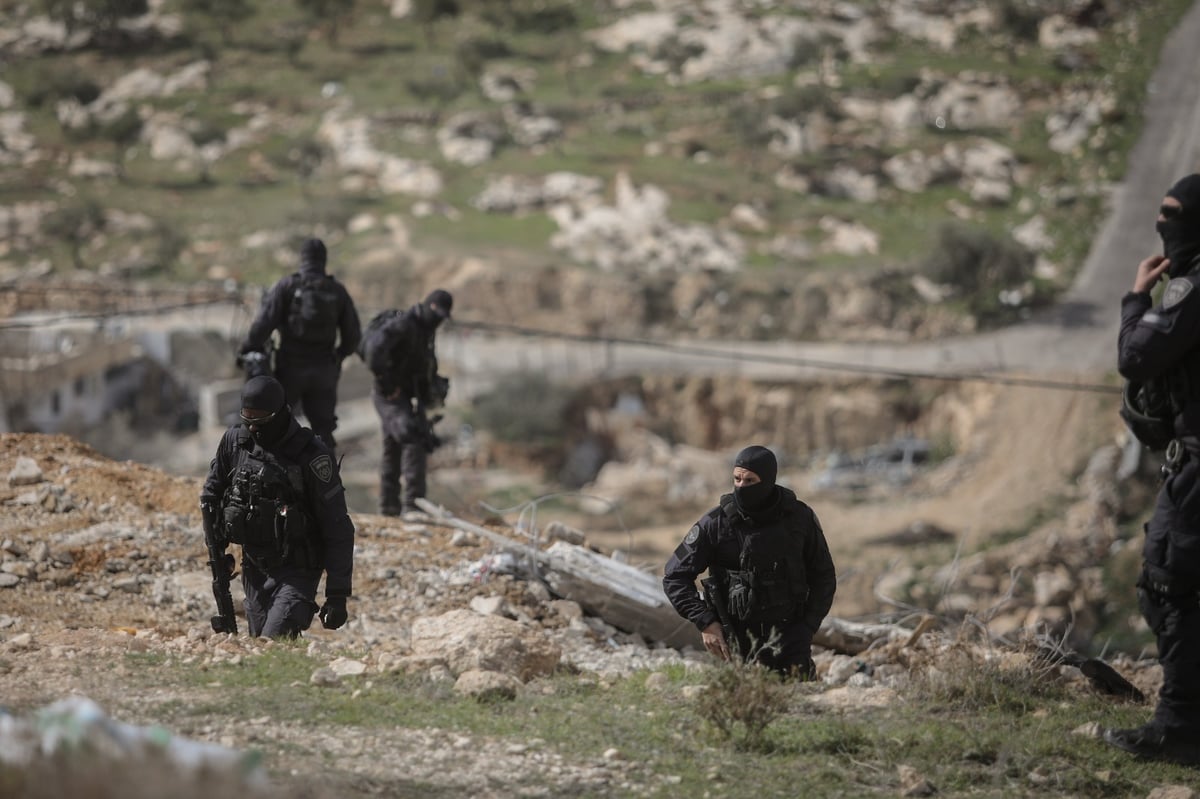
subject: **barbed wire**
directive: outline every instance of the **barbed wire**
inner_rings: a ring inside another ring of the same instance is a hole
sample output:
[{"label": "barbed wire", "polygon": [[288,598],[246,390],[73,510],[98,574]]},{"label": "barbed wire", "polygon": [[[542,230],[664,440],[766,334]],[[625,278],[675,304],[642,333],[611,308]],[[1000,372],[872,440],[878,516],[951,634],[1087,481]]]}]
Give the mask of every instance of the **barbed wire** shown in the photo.
[{"label": "barbed wire", "polygon": [[[710,345],[653,339],[570,332],[470,319],[456,319],[453,327],[468,330],[592,344],[632,346],[697,357],[764,365],[776,365],[842,373],[874,376],[892,380],[929,380],[962,383],[983,383],[1049,390],[1119,395],[1122,389],[1115,385],[1056,380],[993,372],[920,370],[835,362],[808,357],[716,348]],[[247,308],[252,302],[239,294],[220,297],[209,297],[165,305],[120,310],[112,309],[82,312],[62,310],[59,321],[111,318],[121,316],[146,316],[169,312],[224,305]],[[49,324],[47,320],[0,319],[0,329],[31,329]],[[156,296],[177,293],[181,290],[163,290],[157,294],[150,292],[134,296],[150,299]],[[33,293],[46,290],[17,290]]]},{"label": "barbed wire", "polygon": [[782,365],[855,374],[871,375],[898,380],[933,380],[955,382],[980,382],[1041,389],[1118,395],[1122,392],[1119,386],[1028,377],[1003,373],[961,372],[904,369],[856,364],[847,364],[799,356],[774,355],[767,353],[720,349],[700,344],[552,331],[510,324],[485,322],[473,320],[455,320],[455,326],[470,330],[493,331],[538,338],[548,338],[590,343],[616,344],[668,351],[687,355],[768,365]]}]

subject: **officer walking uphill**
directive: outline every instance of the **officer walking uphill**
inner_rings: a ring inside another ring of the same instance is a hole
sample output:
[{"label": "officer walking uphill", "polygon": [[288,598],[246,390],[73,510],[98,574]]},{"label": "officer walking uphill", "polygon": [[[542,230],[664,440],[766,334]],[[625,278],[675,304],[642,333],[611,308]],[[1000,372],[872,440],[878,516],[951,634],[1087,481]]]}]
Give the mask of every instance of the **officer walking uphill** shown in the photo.
[{"label": "officer walking uphill", "polygon": [[305,241],[301,248],[299,270],[280,279],[265,295],[260,309],[240,347],[240,354],[263,352],[273,331],[280,332],[280,346],[276,356],[275,375],[285,388],[288,404],[303,411],[313,431],[332,450],[335,446],[337,388],[343,359],[355,352],[361,336],[360,321],[354,304],[345,287],[334,277],[326,273],[327,250],[323,242],[316,238]]},{"label": "officer walking uphill", "polygon": [[[774,453],[762,446],[749,446],[736,455],[733,468],[733,492],[722,496],[719,505],[705,514],[691,529],[666,564],[663,583],[666,594],[677,612],[701,630],[704,645],[710,652],[728,661],[732,653],[782,673],[808,679],[815,674],[810,652],[813,636],[831,607],[836,588],[835,568],[817,515],[789,489],[776,485],[777,463]],[[695,580],[707,569],[711,577],[704,581],[709,603],[698,594]]]},{"label": "officer walking uphill", "polygon": [[[326,575],[325,604],[318,610],[324,627],[335,630],[348,620],[346,603],[352,588],[354,528],[348,515],[338,465],[330,449],[307,428],[298,425],[289,410],[282,385],[270,376],[258,376],[246,381],[242,393],[242,423],[229,428],[222,437],[202,490],[201,507],[212,561],[224,564],[229,543],[242,546],[242,577],[247,622],[251,636],[294,637],[309,628],[318,607],[315,601],[323,571]],[[234,631],[233,619],[226,619],[227,626],[220,626],[214,617],[214,628]]]},{"label": "officer walking uphill", "polygon": [[[1155,637],[1164,681],[1152,719],[1141,728],[1104,731],[1106,742],[1144,758],[1200,765],[1200,288],[1200,173],[1180,179],[1167,193],[1160,206],[1156,227],[1164,245],[1164,255],[1152,255],[1138,264],[1132,290],[1122,298],[1118,368],[1123,377],[1142,388],[1138,396],[1158,400],[1138,408],[1143,420],[1158,417],[1159,436],[1147,436],[1145,427],[1131,426],[1142,442],[1161,447],[1168,438],[1164,481],[1145,531],[1142,573],[1136,586],[1140,609]],[[1149,293],[1164,275],[1169,279],[1156,307]]]}]

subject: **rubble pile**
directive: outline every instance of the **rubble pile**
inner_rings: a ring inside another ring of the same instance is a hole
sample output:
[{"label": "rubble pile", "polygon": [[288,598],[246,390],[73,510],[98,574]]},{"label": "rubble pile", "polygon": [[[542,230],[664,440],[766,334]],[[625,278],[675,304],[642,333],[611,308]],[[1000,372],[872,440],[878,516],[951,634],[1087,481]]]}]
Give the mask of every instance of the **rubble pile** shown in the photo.
[{"label": "rubble pile", "polygon": [[[1105,584],[1105,566],[1113,555],[1129,543],[1118,536],[1117,519],[1122,510],[1117,474],[1123,452],[1115,443],[1095,451],[1077,485],[1077,495],[1066,514],[1009,543],[947,562],[922,567],[904,566],[885,575],[876,583],[876,596],[893,607],[924,610],[948,620],[970,619],[984,625],[992,635],[1012,639],[1031,631],[1064,641],[1068,645],[1082,649],[1091,642],[1113,605],[1112,588]],[[1132,597],[1133,584],[1126,587]]]}]

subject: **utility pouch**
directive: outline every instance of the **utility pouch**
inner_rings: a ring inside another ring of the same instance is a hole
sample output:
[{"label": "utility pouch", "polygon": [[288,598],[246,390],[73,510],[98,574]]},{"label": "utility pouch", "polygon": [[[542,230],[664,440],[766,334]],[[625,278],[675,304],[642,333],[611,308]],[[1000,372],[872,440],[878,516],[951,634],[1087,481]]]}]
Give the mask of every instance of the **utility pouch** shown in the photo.
[{"label": "utility pouch", "polygon": [[243,546],[247,543],[246,516],[245,509],[236,505],[228,505],[223,508],[222,515],[224,523],[222,526],[227,540],[231,543]]},{"label": "utility pouch", "polygon": [[272,527],[272,518],[263,515],[267,511],[261,504],[249,509],[235,503],[226,506],[223,512],[226,533],[230,541],[241,546],[262,550],[275,547],[277,543],[276,534]]},{"label": "utility pouch", "polygon": [[1151,385],[1133,381],[1127,381],[1123,390],[1120,416],[1136,439],[1151,450],[1158,451],[1165,450],[1170,442],[1175,438],[1174,424],[1169,401],[1166,397],[1151,390]]},{"label": "utility pouch", "polygon": [[310,527],[307,514],[293,507],[282,506],[275,515],[276,541],[278,549],[284,562],[308,568],[318,566],[319,559],[314,540],[310,534]]},{"label": "utility pouch", "polygon": [[728,571],[729,576],[727,604],[730,614],[739,620],[744,621],[752,616],[755,604],[755,593],[753,589],[751,573],[743,571]]}]

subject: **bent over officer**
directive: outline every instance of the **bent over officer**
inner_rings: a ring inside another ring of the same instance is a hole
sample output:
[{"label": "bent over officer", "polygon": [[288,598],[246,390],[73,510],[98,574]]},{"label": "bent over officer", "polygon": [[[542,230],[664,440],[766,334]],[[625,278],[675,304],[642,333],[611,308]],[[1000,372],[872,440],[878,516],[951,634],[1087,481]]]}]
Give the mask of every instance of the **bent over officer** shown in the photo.
[{"label": "bent over officer", "polygon": [[343,360],[356,351],[361,337],[360,321],[354,303],[344,286],[334,277],[326,273],[327,250],[323,242],[316,238],[305,241],[301,248],[299,270],[280,279],[264,297],[261,307],[240,347],[240,354],[263,352],[273,331],[280,332],[280,345],[276,357],[275,374],[285,389],[288,404],[303,411],[316,435],[332,450],[337,446],[335,441],[337,388]]},{"label": "bent over officer", "polygon": [[270,376],[258,376],[246,381],[242,391],[242,424],[231,427],[223,435],[202,490],[201,503],[206,532],[214,560],[225,561],[224,549],[231,543],[242,546],[242,580],[247,620],[251,636],[295,637],[308,628],[318,609],[315,600],[323,571],[326,575],[325,602],[319,613],[324,627],[335,630],[348,620],[346,603],[352,588],[354,528],[348,515],[338,465],[329,448],[291,416],[282,384]]},{"label": "bent over officer", "polygon": [[[1200,173],[1182,178],[1169,189],[1160,206],[1155,228],[1163,241],[1163,255],[1153,255],[1139,262],[1131,291],[1122,298],[1118,366],[1122,376],[1141,385],[1154,398],[1161,432],[1155,446],[1166,444],[1165,478],[1145,531],[1142,573],[1136,585],[1140,609],[1156,639],[1163,681],[1153,718],[1141,728],[1104,731],[1104,740],[1139,757],[1200,765]],[[1158,305],[1154,307],[1150,292],[1164,275],[1169,278]],[[1145,444],[1149,437],[1134,429]]]},{"label": "bent over officer", "polygon": [[[666,564],[663,583],[666,594],[677,612],[700,628],[706,649],[728,661],[732,653],[780,672],[808,679],[815,674],[810,652],[813,636],[831,607],[836,588],[835,568],[817,515],[789,489],[776,485],[777,462],[773,453],[763,446],[748,446],[734,458],[732,493],[723,495],[718,506],[706,513],[691,529]],[[706,604],[697,591],[695,580],[707,569],[711,578],[704,582],[712,604]]]},{"label": "bent over officer", "polygon": [[[428,454],[440,443],[432,431],[428,411],[444,403],[449,384],[447,379],[438,374],[435,340],[437,328],[451,315],[454,297],[447,291],[438,289],[431,292],[422,302],[395,316],[375,333],[369,331],[367,345],[372,346],[371,336],[379,335],[378,356],[370,358],[368,364],[375,376],[372,394],[373,404],[381,420],[383,453],[380,473],[380,513],[386,515],[403,515],[421,512],[414,500],[426,496]],[[401,501],[401,478],[403,478],[403,501]]]}]

